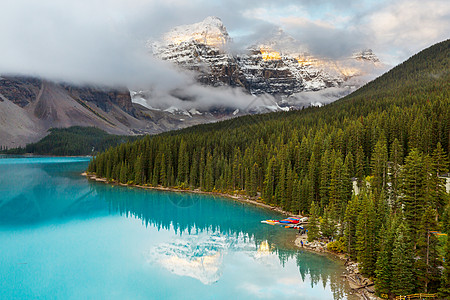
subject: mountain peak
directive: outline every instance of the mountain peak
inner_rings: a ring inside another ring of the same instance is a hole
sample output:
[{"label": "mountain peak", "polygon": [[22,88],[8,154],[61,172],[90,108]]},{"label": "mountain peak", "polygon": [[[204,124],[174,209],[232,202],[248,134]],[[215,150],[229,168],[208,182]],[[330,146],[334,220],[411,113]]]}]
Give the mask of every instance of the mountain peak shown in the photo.
[{"label": "mountain peak", "polygon": [[365,50],[358,51],[353,53],[352,58],[359,60],[366,61],[370,61],[374,63],[376,63],[380,62],[379,58],[373,53],[372,49],[363,49]]},{"label": "mountain peak", "polygon": [[163,39],[168,45],[173,44],[177,45],[186,42],[195,42],[218,48],[225,46],[230,40],[230,38],[226,28],[223,24],[220,18],[213,16],[209,16],[200,22],[188,25],[181,25],[176,27],[164,35]]}]

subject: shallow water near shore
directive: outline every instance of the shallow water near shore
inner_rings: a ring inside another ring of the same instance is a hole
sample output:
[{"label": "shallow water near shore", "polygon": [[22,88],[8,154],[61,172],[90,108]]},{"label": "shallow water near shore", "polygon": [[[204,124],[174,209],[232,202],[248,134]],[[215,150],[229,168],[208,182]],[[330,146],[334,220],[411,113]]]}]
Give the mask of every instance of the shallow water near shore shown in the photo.
[{"label": "shallow water near shore", "polygon": [[0,158],[0,277],[2,284],[0,299],[28,299],[32,298],[69,299],[286,299],[349,299],[347,283],[340,277],[344,269],[341,263],[327,257],[300,250],[293,246],[295,231],[259,223],[265,219],[278,219],[284,217],[272,211],[229,199],[208,195],[154,191],[118,186],[90,181],[80,175],[86,168],[90,158],[60,158]]}]

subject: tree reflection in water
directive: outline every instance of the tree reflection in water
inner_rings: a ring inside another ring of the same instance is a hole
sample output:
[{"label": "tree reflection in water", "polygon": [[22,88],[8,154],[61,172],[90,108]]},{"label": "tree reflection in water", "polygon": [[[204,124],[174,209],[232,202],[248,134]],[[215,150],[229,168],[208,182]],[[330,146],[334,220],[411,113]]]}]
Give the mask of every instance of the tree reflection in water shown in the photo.
[{"label": "tree reflection in water", "polygon": [[[287,229],[260,224],[261,218],[279,218],[283,216],[273,212],[236,201],[213,196],[188,193],[165,192],[104,185],[96,183],[91,183],[91,188],[109,205],[110,213],[117,212],[121,215],[140,219],[145,227],[151,226],[161,230],[173,231],[180,236],[187,235],[193,235],[197,240],[199,235],[205,233],[212,237],[226,237],[225,247],[222,239],[208,239],[207,243],[217,240],[222,241],[210,247],[215,247],[217,251],[210,253],[212,257],[224,249],[232,251],[251,243],[254,252],[268,251],[278,256],[280,264],[284,266],[290,259],[295,259],[302,281],[306,281],[308,277],[312,287],[321,284],[324,288],[329,285],[335,299],[344,299],[348,287],[342,277],[343,268],[333,260],[314,253],[285,247],[280,240],[289,236]],[[164,245],[164,249],[174,251],[175,246]],[[183,247],[187,247],[192,250],[192,245],[183,242]],[[197,248],[205,244],[198,243]]]}]

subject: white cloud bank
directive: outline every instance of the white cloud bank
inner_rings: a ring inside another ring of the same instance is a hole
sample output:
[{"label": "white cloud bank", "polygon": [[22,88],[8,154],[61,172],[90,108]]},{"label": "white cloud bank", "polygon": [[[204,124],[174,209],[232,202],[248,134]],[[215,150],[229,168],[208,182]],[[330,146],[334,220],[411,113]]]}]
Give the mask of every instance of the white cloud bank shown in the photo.
[{"label": "white cloud bank", "polygon": [[[210,106],[211,98],[218,99],[215,103],[245,99],[239,107],[252,100],[250,96],[242,95],[240,91],[220,90],[194,86],[190,77],[175,70],[168,64],[151,58],[144,45],[148,38],[156,38],[162,33],[177,25],[198,22],[210,15],[220,16],[230,32],[237,34],[234,40],[248,43],[263,38],[269,28],[281,26],[314,53],[331,57],[340,57],[355,49],[372,48],[379,57],[392,64],[397,64],[421,49],[449,37],[450,19],[450,2],[443,0],[420,1],[416,0],[400,0],[379,2],[348,0],[343,3],[329,0],[313,1],[295,1],[281,0],[276,2],[265,0],[256,1],[220,0],[216,1],[200,0],[187,1],[177,0],[164,1],[148,0],[81,0],[75,1],[53,0],[15,0],[3,2],[0,11],[0,27],[2,32],[0,40],[0,74],[23,74],[76,83],[115,86],[126,86],[135,90],[158,87],[160,93],[175,90],[183,90],[188,96],[197,95],[200,102]],[[179,100],[166,95],[155,99],[175,102]]]}]

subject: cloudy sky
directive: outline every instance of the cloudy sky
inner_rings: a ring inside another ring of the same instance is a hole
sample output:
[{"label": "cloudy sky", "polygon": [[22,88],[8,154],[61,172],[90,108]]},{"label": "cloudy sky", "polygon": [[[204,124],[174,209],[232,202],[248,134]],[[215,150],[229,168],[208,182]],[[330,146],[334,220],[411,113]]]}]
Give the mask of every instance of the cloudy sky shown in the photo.
[{"label": "cloudy sky", "polygon": [[7,0],[2,2],[0,13],[1,36],[0,41],[0,74],[15,73],[43,76],[47,78],[86,83],[100,83],[112,85],[142,85],[150,83],[154,85],[176,84],[187,79],[161,63],[150,59],[144,46],[147,39],[154,39],[174,26],[198,22],[209,16],[219,16],[236,42],[260,39],[269,31],[280,27],[307,47],[313,54],[334,58],[347,55],[356,49],[370,48],[388,65],[398,64],[416,52],[437,42],[449,38],[450,20],[450,2],[446,0],[339,0],[270,0],[182,0],[167,0],[163,1],[149,0]]}]

